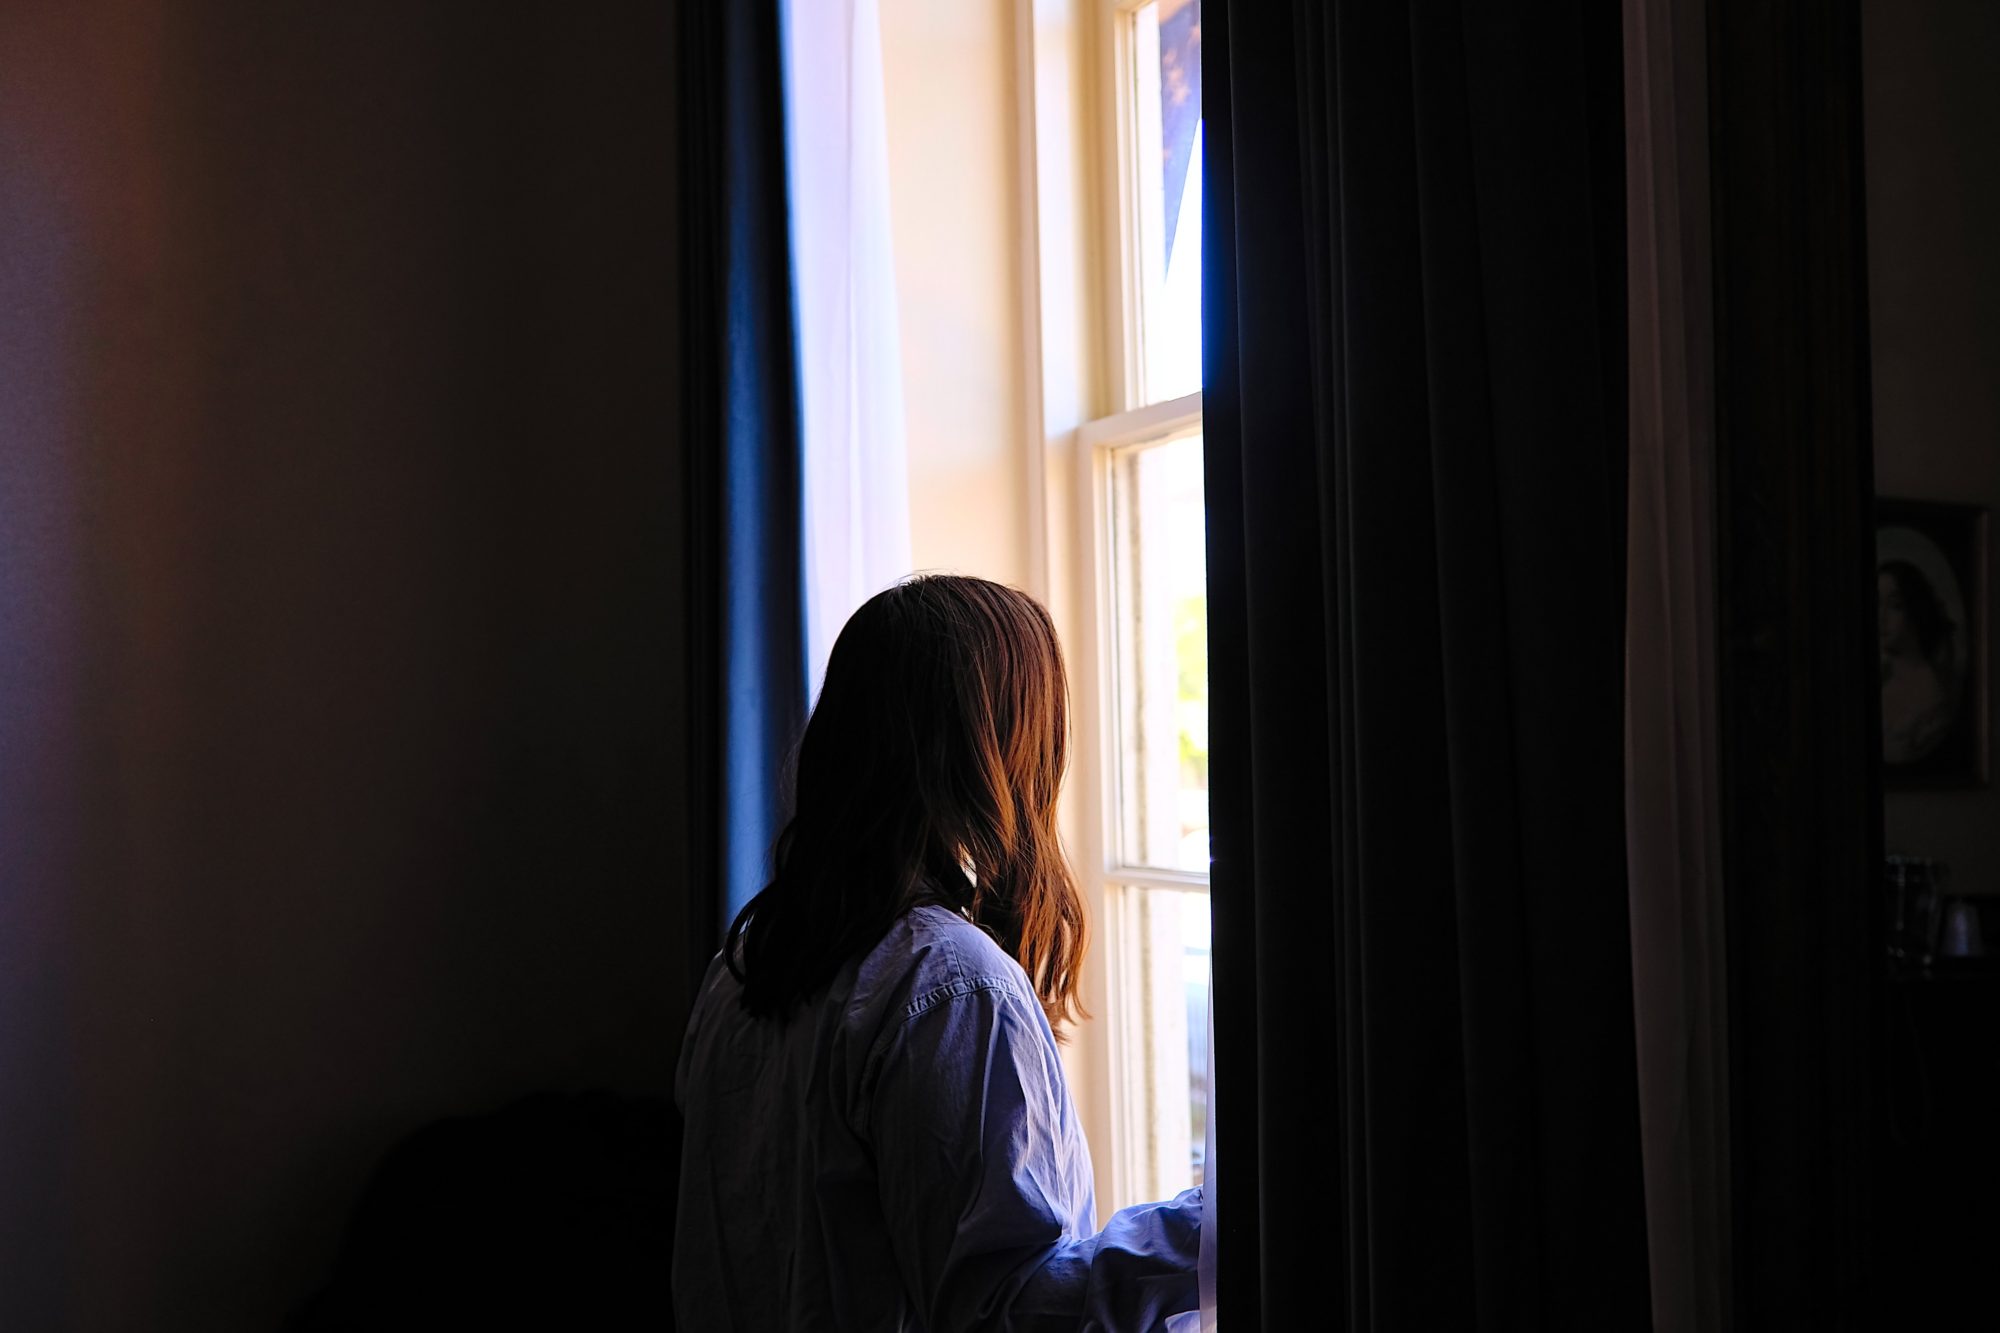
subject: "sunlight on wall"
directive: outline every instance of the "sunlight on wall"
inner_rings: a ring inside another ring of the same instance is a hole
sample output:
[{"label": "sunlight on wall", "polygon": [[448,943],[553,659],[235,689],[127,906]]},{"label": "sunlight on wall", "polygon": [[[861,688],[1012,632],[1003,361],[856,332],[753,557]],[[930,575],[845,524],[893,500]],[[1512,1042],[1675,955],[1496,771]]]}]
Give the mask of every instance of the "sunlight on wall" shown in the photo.
[{"label": "sunlight on wall", "polygon": [[920,569],[947,569],[1025,585],[1030,572],[1020,447],[1023,391],[1018,301],[1019,203],[1016,194],[1011,8],[1004,0],[943,4],[932,0],[883,0],[880,9],[910,469],[913,564]]}]

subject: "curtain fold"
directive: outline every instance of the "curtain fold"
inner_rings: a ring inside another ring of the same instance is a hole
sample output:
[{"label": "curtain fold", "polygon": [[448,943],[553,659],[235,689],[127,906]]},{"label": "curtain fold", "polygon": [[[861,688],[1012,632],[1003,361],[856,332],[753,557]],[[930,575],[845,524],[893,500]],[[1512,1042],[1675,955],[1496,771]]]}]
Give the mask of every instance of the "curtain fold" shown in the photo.
[{"label": "curtain fold", "polygon": [[1707,4],[1705,42],[1714,388],[1718,724],[1727,943],[1731,1295],[1738,1329],[1921,1327],[1898,1304],[1905,1276],[1885,1266],[1880,1232],[1901,1222],[1875,1204],[1886,1084],[1879,1064],[1886,1009],[1882,896],[1881,693],[1876,590],[1860,5],[1854,0],[1764,0],[1756,5]]},{"label": "curtain fold", "polygon": [[1727,988],[1718,749],[1714,395],[1704,7],[1698,0],[1624,0],[1627,87],[1632,386],[1628,608],[1626,790],[1635,998],[1655,1333],[1719,1332],[1732,1326],[1730,1297]]},{"label": "curtain fold", "polygon": [[780,773],[804,721],[806,672],[802,628],[799,415],[786,173],[779,0],[684,0],[679,13],[680,146],[684,213],[681,237],[684,381],[681,443],[687,459],[690,729],[691,977],[700,978],[727,922],[767,880],[771,847],[782,824]]},{"label": "curtain fold", "polygon": [[1221,1306],[1239,1328],[1645,1328],[1648,1300],[1623,813],[1626,358],[1620,19],[1616,3],[1250,5],[1206,0],[1203,16],[1209,187],[1204,216],[1216,1030],[1228,1114],[1218,1119]]}]

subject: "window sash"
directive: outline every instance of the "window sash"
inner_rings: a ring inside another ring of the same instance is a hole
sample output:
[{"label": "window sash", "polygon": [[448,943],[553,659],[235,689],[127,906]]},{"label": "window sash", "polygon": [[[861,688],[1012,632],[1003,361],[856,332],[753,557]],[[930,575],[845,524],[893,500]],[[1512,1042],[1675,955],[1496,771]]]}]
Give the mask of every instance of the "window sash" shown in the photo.
[{"label": "window sash", "polygon": [[1162,445],[1202,429],[1202,396],[1196,394],[1106,416],[1080,426],[1076,434],[1077,490],[1090,595],[1084,599],[1093,686],[1086,710],[1092,740],[1085,765],[1088,785],[1079,870],[1095,917],[1102,923],[1107,1010],[1097,1057],[1105,1063],[1111,1208],[1170,1195],[1187,1168],[1178,1158],[1186,1150],[1178,1120],[1185,1112],[1187,1093],[1168,1045],[1187,1040],[1167,1009],[1166,983],[1155,973],[1173,964],[1160,950],[1161,941],[1140,938],[1158,927],[1145,908],[1144,892],[1166,890],[1209,895],[1211,877],[1203,872],[1139,864],[1121,854],[1119,773],[1118,604],[1115,587],[1113,470],[1120,454]]}]

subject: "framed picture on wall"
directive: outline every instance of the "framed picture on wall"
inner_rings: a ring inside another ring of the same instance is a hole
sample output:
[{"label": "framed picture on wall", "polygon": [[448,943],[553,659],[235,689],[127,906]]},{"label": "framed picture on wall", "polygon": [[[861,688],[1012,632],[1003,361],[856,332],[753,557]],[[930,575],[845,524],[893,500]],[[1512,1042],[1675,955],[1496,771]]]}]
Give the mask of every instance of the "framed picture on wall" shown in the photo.
[{"label": "framed picture on wall", "polygon": [[1877,632],[1882,684],[1882,752],[1884,783],[1891,788],[1983,786],[1989,779],[1988,511],[1978,506],[1878,498],[1876,510]]}]

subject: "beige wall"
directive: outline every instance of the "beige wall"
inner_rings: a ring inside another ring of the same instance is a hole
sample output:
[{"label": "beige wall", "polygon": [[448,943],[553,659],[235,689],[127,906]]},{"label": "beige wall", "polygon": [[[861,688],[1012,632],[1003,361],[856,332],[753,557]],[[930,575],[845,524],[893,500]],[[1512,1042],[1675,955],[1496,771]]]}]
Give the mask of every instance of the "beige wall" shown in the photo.
[{"label": "beige wall", "polygon": [[[1960,502],[2000,509],[2000,78],[2000,5],[1987,0],[1864,0],[1864,80],[1872,357],[1878,492],[1884,495]],[[1885,803],[1888,849],[1945,860],[1960,892],[2000,893],[2000,785],[1981,790],[1888,793]]]},{"label": "beige wall", "polygon": [[1030,571],[1021,441],[1024,428],[1020,242],[1012,4],[1007,0],[882,0],[880,9],[892,208],[909,446],[912,548],[915,567],[970,573],[1026,586]]}]

